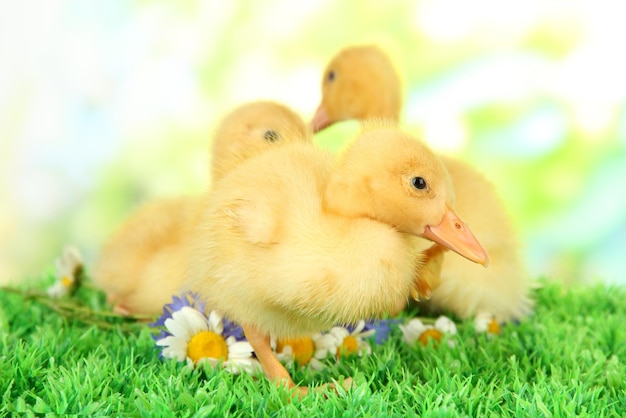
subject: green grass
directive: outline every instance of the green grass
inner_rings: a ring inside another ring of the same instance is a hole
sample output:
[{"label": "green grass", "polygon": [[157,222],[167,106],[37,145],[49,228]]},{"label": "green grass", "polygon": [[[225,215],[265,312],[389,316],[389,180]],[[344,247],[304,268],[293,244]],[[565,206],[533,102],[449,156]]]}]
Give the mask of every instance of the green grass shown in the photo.
[{"label": "green grass", "polygon": [[[475,333],[470,322],[460,324],[455,346],[409,347],[402,342],[400,330],[396,330],[385,344],[374,347],[372,356],[362,358],[348,358],[318,374],[302,367],[292,370],[294,380],[305,385],[317,385],[342,376],[355,376],[358,385],[348,392],[314,394],[289,403],[285,392],[266,381],[246,375],[234,376],[222,371],[188,369],[181,363],[160,360],[148,327],[114,319],[105,319],[108,329],[64,316],[34,299],[25,299],[20,295],[0,290],[0,415],[74,414],[120,416],[292,416],[297,414],[310,416],[626,416],[626,289],[599,286],[564,289],[561,285],[546,282],[536,295],[538,305],[535,315],[523,323],[505,327],[500,336],[492,339]],[[80,289],[76,298],[95,310],[106,309],[102,295],[90,289]]]}]

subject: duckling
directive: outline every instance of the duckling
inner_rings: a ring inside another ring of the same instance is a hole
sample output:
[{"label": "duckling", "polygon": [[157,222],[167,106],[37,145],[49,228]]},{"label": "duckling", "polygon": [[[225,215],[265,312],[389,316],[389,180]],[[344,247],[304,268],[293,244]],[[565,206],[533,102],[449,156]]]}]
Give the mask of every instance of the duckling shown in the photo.
[{"label": "duckling", "polygon": [[[468,263],[456,254],[448,254],[442,259],[433,260],[437,263],[442,263],[439,280],[433,278],[426,288],[431,287],[430,301],[421,306],[437,311],[449,311],[464,319],[487,313],[493,315],[498,322],[521,319],[532,311],[533,303],[529,295],[532,286],[520,252],[520,245],[510,217],[493,184],[483,175],[470,165],[455,158],[441,157],[451,176],[456,194],[456,210],[462,214],[490,255],[490,265],[488,269]],[[316,132],[336,122],[349,119],[363,120],[384,117],[399,121],[401,96],[397,73],[391,61],[382,50],[374,46],[357,46],[345,48],[334,57],[325,69],[322,84],[322,100],[310,124]],[[434,247],[432,251],[440,258],[441,254]]]},{"label": "duckling", "polygon": [[302,118],[286,106],[275,102],[267,101],[257,101],[241,105],[223,118],[214,135],[214,139],[212,143],[210,165],[213,182],[218,181],[233,168],[245,160],[278,146],[293,142],[312,142],[312,133],[310,128],[303,122]]},{"label": "duckling", "polygon": [[[393,68],[388,58],[379,48],[372,46],[357,46],[343,49],[329,64],[324,74],[324,79],[322,85],[322,100],[311,123],[312,128],[316,132],[338,121],[354,119],[365,120],[373,117],[388,119],[397,119],[402,107],[401,82],[397,73]],[[350,94],[345,94],[348,89]]]},{"label": "duckling", "polygon": [[183,270],[184,238],[188,218],[192,218],[195,206],[193,197],[163,198],[147,204],[136,211],[107,242],[93,268],[92,276],[94,282],[107,296],[107,300],[115,312],[125,315],[138,314],[158,314],[173,294],[177,294],[179,283],[179,272]]},{"label": "duckling", "polygon": [[488,255],[467,227],[450,208],[453,204],[450,179],[444,166],[428,147],[411,136],[383,123],[366,125],[363,132],[339,159],[311,144],[295,143],[276,148],[245,161],[229,172],[205,199],[199,224],[193,231],[186,287],[199,294],[207,304],[241,325],[268,378],[291,389],[296,387],[288,372],[280,363],[270,348],[270,336],[279,339],[311,335],[339,324],[355,323],[361,319],[378,317],[395,309],[400,301],[405,300],[415,281],[415,273],[421,262],[421,254],[413,249],[412,238],[418,236],[433,240],[478,263],[487,263]]},{"label": "duckling", "polygon": [[[106,244],[93,271],[94,282],[105,291],[109,302],[116,312],[123,314],[158,314],[173,295],[180,291],[184,273],[187,249],[186,239],[197,217],[198,199],[193,196],[160,199],[148,204],[132,215]],[[265,101],[242,104],[225,116],[215,132],[212,147],[211,170],[214,182],[218,181],[230,170],[248,158],[291,142],[312,142],[312,133],[300,117],[283,104]]]}]

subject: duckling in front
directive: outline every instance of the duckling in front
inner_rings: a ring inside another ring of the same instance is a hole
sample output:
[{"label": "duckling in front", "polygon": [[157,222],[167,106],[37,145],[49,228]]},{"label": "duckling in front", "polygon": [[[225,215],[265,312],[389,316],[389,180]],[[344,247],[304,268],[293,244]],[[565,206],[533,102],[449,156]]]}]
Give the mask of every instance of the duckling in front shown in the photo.
[{"label": "duckling in front", "polygon": [[[421,301],[420,306],[437,311],[449,311],[464,319],[481,314],[490,314],[499,322],[521,319],[531,312],[533,303],[529,295],[532,285],[520,251],[520,244],[511,218],[494,185],[474,167],[456,158],[440,156],[450,174],[456,196],[456,209],[471,226],[472,230],[484,245],[490,256],[489,269],[472,264],[455,254],[447,254],[441,259],[442,254],[436,246],[429,250],[436,258],[427,263],[441,268],[440,277],[432,279],[425,287],[433,287],[429,301]],[[310,124],[315,132],[342,120],[355,119],[363,121],[383,117],[399,121],[402,98],[399,77],[389,57],[379,47],[368,45],[344,48],[332,59],[325,69],[322,84],[322,100]]]},{"label": "duckling in front", "polygon": [[[187,287],[200,294],[207,304],[241,325],[268,378],[293,389],[296,385],[270,348],[270,337],[289,338],[311,335],[339,324],[355,323],[364,318],[376,318],[396,309],[399,303],[407,300],[423,255],[413,249],[412,240],[417,236],[434,240],[478,263],[486,263],[488,255],[468,228],[451,209],[454,198],[447,170],[437,157],[423,144],[404,132],[381,123],[368,125],[342,156],[337,158],[311,144],[291,144],[268,151],[239,165],[225,176],[205,199],[202,216],[192,238]],[[306,394],[306,386],[299,390]]]},{"label": "duckling in front", "polygon": [[[106,244],[94,268],[93,277],[96,284],[105,291],[109,302],[116,312],[123,314],[158,314],[173,295],[181,291],[188,252],[187,239],[196,222],[199,199],[193,195],[156,200],[139,209]],[[284,105],[269,101],[255,101],[238,106],[225,116],[215,132],[211,152],[212,182],[217,182],[229,171],[245,160],[273,148],[293,142],[312,143],[312,134],[300,116]]]}]

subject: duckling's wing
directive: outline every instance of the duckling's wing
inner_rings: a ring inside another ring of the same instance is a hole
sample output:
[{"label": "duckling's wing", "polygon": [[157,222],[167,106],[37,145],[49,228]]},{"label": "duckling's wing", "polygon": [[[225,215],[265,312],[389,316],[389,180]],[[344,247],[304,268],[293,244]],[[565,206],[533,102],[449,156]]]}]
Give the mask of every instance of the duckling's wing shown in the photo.
[{"label": "duckling's wing", "polygon": [[266,198],[257,198],[253,200],[243,199],[238,199],[232,202],[224,209],[227,215],[230,219],[231,226],[240,232],[247,241],[255,245],[266,246],[277,244],[279,240],[280,217],[276,206]]}]

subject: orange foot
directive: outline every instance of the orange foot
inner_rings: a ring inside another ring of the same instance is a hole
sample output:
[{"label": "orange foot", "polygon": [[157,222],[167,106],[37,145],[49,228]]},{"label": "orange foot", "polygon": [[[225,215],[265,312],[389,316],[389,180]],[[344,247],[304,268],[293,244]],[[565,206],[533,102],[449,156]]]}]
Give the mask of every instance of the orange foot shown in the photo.
[{"label": "orange foot", "polygon": [[119,314],[119,315],[128,316],[132,315],[132,311],[127,307],[124,305],[120,303],[119,303],[113,306],[113,312]]}]

